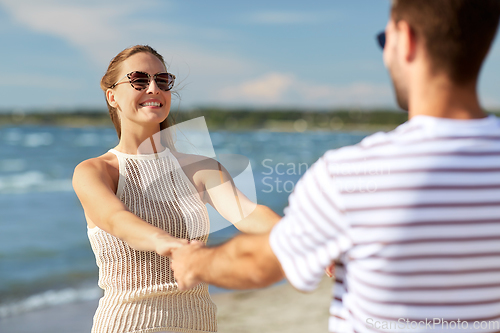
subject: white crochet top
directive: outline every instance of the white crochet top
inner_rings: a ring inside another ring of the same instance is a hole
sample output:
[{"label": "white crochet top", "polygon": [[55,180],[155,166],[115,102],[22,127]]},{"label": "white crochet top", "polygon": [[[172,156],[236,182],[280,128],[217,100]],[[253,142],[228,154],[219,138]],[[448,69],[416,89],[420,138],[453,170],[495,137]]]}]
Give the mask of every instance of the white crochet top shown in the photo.
[{"label": "white crochet top", "polygon": [[[170,267],[170,259],[152,252],[134,250],[123,241],[99,228],[89,229],[88,234],[99,271],[99,285],[104,291],[94,318],[92,333],[143,333],[167,331],[182,332],[217,332],[216,307],[209,296],[207,284],[201,284],[191,290],[180,292]],[[207,210],[198,193],[181,168],[177,160],[167,148],[158,154],[136,155],[125,154],[112,149],[119,162],[119,179],[117,195],[130,211],[151,224],[165,230],[175,237],[206,242],[209,234],[209,220]]]}]

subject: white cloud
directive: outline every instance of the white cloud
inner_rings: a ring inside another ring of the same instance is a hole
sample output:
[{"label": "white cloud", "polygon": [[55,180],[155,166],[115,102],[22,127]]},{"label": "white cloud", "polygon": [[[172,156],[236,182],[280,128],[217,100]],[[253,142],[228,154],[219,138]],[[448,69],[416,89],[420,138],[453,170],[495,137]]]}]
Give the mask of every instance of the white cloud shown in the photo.
[{"label": "white cloud", "polygon": [[221,90],[220,97],[224,98],[228,101],[235,100],[249,100],[256,101],[259,103],[275,103],[279,102],[283,99],[284,95],[293,85],[294,77],[288,74],[274,73],[269,73],[263,77],[243,83],[237,86],[227,87]]},{"label": "white cloud", "polygon": [[120,26],[114,24],[123,16],[135,10],[134,6],[126,5],[115,6],[111,4],[90,4],[80,1],[67,2],[54,0],[48,1],[24,0],[0,0],[1,4],[5,7],[17,22],[37,32],[43,33],[58,37],[80,48],[85,48],[85,52],[99,59],[99,55],[104,51],[101,47],[109,48],[121,40]]},{"label": "white cloud", "polygon": [[367,107],[394,105],[394,100],[391,87],[381,84],[377,84],[365,82],[357,82],[346,85],[325,85],[298,79],[297,77],[291,74],[277,73],[269,73],[259,78],[221,89],[217,95],[218,100],[230,104],[232,103],[283,106],[322,107],[356,106]]}]

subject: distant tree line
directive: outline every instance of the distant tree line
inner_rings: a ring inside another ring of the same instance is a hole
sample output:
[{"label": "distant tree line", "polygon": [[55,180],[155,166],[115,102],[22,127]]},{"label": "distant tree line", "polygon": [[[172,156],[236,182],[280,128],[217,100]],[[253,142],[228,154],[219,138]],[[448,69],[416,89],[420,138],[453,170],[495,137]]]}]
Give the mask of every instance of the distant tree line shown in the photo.
[{"label": "distant tree line", "polygon": [[[204,116],[209,128],[214,129],[240,130],[245,129],[263,129],[295,130],[299,131],[325,129],[323,130],[362,129],[392,128],[408,120],[408,114],[402,111],[377,109],[372,110],[356,109],[339,109],[327,111],[322,111],[294,109],[233,109],[211,108],[197,108],[188,110],[171,110],[171,117],[178,123],[198,117]],[[31,113],[13,112],[3,112],[0,116],[0,125],[20,125],[24,124],[39,125],[70,126],[80,127],[85,126],[113,126],[106,111],[102,110],[82,110],[71,112],[35,112]]]}]

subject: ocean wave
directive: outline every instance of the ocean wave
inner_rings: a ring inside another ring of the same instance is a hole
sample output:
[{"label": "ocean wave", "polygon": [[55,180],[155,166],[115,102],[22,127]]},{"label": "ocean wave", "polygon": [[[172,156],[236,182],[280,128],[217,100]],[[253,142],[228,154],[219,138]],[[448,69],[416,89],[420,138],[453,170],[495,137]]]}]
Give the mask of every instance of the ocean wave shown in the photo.
[{"label": "ocean wave", "polygon": [[54,139],[54,135],[48,132],[29,133],[25,133],[18,129],[12,129],[5,132],[3,136],[4,140],[11,144],[16,145],[20,144],[26,147],[34,147],[49,146],[53,144],[55,140]]},{"label": "ocean wave", "polygon": [[83,147],[96,147],[98,146],[107,147],[116,145],[118,142],[117,136],[114,134],[106,134],[99,132],[86,132],[88,133],[83,133],[75,137],[73,145]]},{"label": "ocean wave", "polygon": [[20,193],[37,192],[68,192],[73,190],[71,179],[49,179],[44,173],[37,171],[30,171],[26,172],[0,177],[0,194]]},{"label": "ocean wave", "polygon": [[39,133],[34,133],[26,134],[24,140],[24,146],[28,147],[32,147],[49,146],[54,142],[54,138],[52,134],[47,132],[43,132]]},{"label": "ocean wave", "polygon": [[21,130],[17,129],[10,129],[4,132],[4,140],[12,144],[14,144],[18,142],[23,139],[23,134]]},{"label": "ocean wave", "polygon": [[79,146],[88,147],[93,146],[97,146],[101,144],[101,139],[99,135],[95,133],[84,133],[75,139],[75,145]]},{"label": "ocean wave", "polygon": [[25,169],[27,165],[27,161],[23,159],[5,159],[0,161],[0,172],[12,172],[21,171]]},{"label": "ocean wave", "polygon": [[17,315],[23,313],[46,307],[58,305],[98,299],[102,296],[102,290],[98,287],[88,287],[79,289],[69,288],[56,291],[52,290],[46,291],[42,293],[30,296],[23,300],[6,304],[0,305],[0,318]]}]

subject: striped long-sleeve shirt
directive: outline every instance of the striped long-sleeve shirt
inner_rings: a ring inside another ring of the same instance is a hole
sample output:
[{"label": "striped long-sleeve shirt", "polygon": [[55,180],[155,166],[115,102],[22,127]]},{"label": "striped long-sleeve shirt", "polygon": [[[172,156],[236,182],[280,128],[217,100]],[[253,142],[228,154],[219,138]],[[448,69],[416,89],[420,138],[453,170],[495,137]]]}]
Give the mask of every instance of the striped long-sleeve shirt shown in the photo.
[{"label": "striped long-sleeve shirt", "polygon": [[330,332],[426,332],[449,331],[472,332],[500,332],[500,120],[493,116],[475,120],[456,120],[423,116],[416,116],[392,132],[373,134],[357,145],[329,151],[313,165],[299,182],[291,196],[283,219],[271,232],[270,243],[292,285],[303,291],[314,290],[324,274],[324,269],[335,261],[335,282],[330,310]]}]

